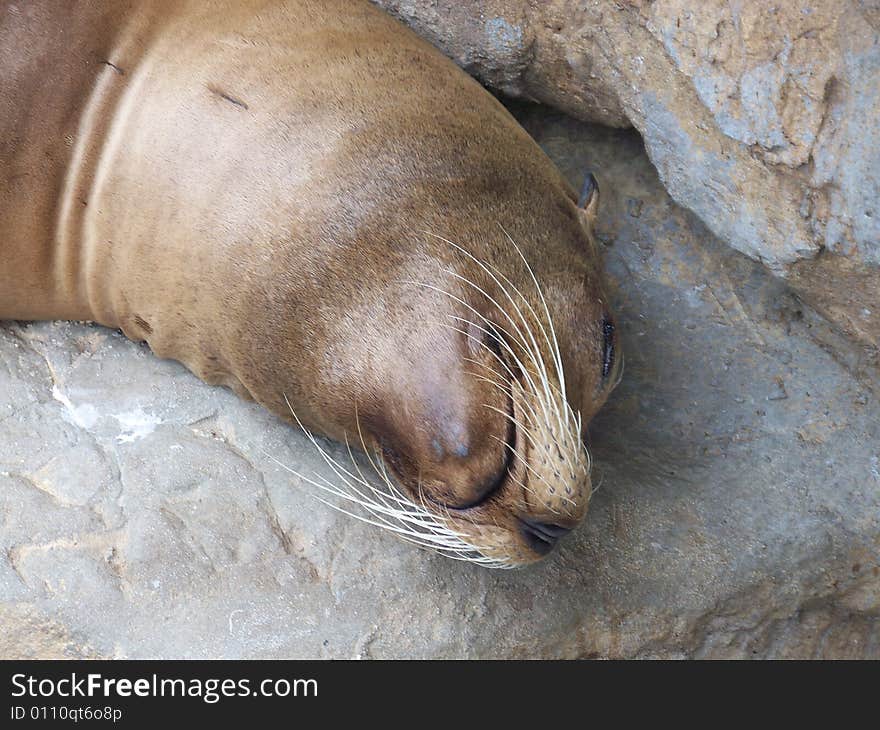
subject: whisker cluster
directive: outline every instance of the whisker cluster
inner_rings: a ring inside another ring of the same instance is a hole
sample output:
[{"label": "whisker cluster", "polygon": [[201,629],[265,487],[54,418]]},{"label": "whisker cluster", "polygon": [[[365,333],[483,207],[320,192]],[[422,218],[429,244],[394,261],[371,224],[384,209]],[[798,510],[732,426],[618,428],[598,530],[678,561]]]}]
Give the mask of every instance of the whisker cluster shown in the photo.
[{"label": "whisker cluster", "polygon": [[[591,459],[582,439],[582,416],[568,404],[561,351],[547,301],[531,266],[518,245],[502,227],[502,231],[520,257],[537,292],[536,308],[517,286],[495,266],[481,260],[458,244],[430,232],[423,233],[443,242],[476,264],[492,281],[510,310],[474,281],[448,268],[441,269],[447,276],[480,294],[499,313],[490,319],[451,291],[422,282],[401,282],[427,288],[451,299],[468,312],[469,316],[446,315],[451,322],[434,323],[461,333],[490,353],[497,369],[476,359],[464,358],[482,371],[470,374],[502,391],[515,402],[520,418],[488,404],[482,404],[512,421],[532,452],[555,450],[559,470],[568,470],[561,483],[552,484],[517,450],[498,438],[533,479],[544,484],[550,494],[572,504],[571,485],[580,475],[591,472]],[[293,418],[335,476],[331,479],[316,472],[311,478],[267,455],[282,467],[319,491],[313,496],[326,505],[353,518],[388,531],[409,542],[451,558],[494,568],[513,568],[516,563],[502,558],[489,556],[489,549],[449,525],[468,517],[464,514],[450,515],[448,509],[432,501],[430,507],[419,489],[419,503],[402,491],[389,474],[381,456],[368,448],[357,420],[360,444],[370,464],[369,476],[358,463],[346,438],[350,467],[335,459],[303,424],[287,400]],[[510,478],[527,492],[536,493],[511,472]]]},{"label": "whisker cluster", "polygon": [[[477,343],[487,350],[504,373],[507,383],[499,383],[496,379],[498,372],[475,360],[468,361],[487,371],[484,379],[507,394],[512,394],[511,388],[514,381],[523,389],[525,397],[519,399],[516,404],[523,409],[523,421],[514,422],[533,447],[537,447],[535,435],[544,434],[544,443],[551,434],[558,455],[569,469],[572,478],[581,471],[591,472],[590,456],[581,438],[582,428],[581,414],[573,409],[566,398],[565,374],[557,335],[545,296],[529,262],[513,238],[501,227],[503,233],[522,261],[537,292],[540,314],[517,286],[495,266],[479,259],[460,245],[430,232],[425,233],[445,243],[472,261],[492,280],[512,309],[512,315],[493,297],[473,281],[450,269],[442,270],[449,276],[476,291],[498,311],[501,324],[488,318],[458,296],[443,289],[419,282],[411,282],[451,298],[475,316],[476,320],[447,314],[450,319],[487,337],[500,349],[501,355],[481,339]],[[473,332],[451,325],[438,323],[457,331],[474,340]],[[556,489],[543,477],[532,471],[552,492]],[[532,470],[519,454],[514,453],[527,470]],[[545,358],[540,343],[546,346],[550,356]]]},{"label": "whisker cluster", "polygon": [[[460,560],[492,568],[505,569],[515,567],[512,563],[484,555],[477,544],[449,526],[450,520],[444,520],[428,507],[423,496],[420,504],[408,497],[393,481],[380,457],[367,447],[358,423],[361,446],[371,466],[371,470],[380,483],[376,485],[364,472],[353,453],[348,438],[345,443],[351,466],[346,466],[331,455],[310,430],[305,427],[285,396],[290,411],[302,431],[336,477],[336,483],[318,473],[310,477],[282,463],[270,455],[265,454],[284,469],[321,492],[343,502],[331,501],[318,494],[313,495],[322,503],[359,521],[384,529],[413,544],[456,560]],[[345,505],[361,508],[365,513],[354,512]]]}]

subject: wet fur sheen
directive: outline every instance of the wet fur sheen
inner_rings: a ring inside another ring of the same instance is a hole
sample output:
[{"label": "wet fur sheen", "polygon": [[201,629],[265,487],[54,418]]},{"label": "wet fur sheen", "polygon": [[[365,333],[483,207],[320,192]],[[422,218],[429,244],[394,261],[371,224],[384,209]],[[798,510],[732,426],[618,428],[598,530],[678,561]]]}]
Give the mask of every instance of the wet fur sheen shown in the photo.
[{"label": "wet fur sheen", "polygon": [[[332,469],[333,479],[300,474],[338,507],[413,541],[457,558],[501,568],[535,561],[544,553],[522,526],[530,522],[565,531],[584,518],[592,489],[582,429],[607,397],[619,371],[607,372],[609,328],[600,256],[591,232],[596,195],[582,205],[550,161],[496,100],[428,44],[367,2],[347,0],[115,2],[0,2],[0,319],[90,319],[148,343],[157,356],[178,359],[206,382],[226,385],[305,429]],[[334,460],[313,434],[329,436],[370,453],[369,469]]]}]

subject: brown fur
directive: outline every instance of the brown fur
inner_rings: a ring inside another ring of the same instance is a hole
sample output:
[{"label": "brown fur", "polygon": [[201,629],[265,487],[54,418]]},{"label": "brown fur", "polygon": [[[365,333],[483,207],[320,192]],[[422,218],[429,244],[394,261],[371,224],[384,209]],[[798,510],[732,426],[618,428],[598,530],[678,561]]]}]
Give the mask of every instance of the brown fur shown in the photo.
[{"label": "brown fur", "polygon": [[[522,535],[520,517],[571,527],[585,515],[590,489],[588,473],[559,474],[566,455],[558,433],[537,429],[530,443],[495,409],[524,418],[528,395],[502,371],[487,349],[448,326],[450,313],[473,321],[474,314],[434,288],[453,293],[502,327],[505,322],[483,296],[443,270],[456,271],[505,303],[496,282],[443,236],[504,273],[540,313],[541,304],[526,268],[506,234],[518,244],[537,275],[553,317],[566,373],[568,401],[586,422],[606,398],[610,382],[602,377],[602,320],[608,316],[590,217],[555,167],[499,103],[437,51],[369,3],[346,0],[71,2],[0,3],[0,319],[90,319],[148,343],[158,356],[178,359],[208,383],[222,383],[289,419],[285,394],[307,426],[337,439],[356,434],[359,421],[370,448],[378,448],[410,494],[422,493],[450,521],[488,553],[517,564],[539,557]],[[507,384],[505,391],[473,376],[475,369]],[[518,456],[510,461],[504,439],[511,439]]]}]

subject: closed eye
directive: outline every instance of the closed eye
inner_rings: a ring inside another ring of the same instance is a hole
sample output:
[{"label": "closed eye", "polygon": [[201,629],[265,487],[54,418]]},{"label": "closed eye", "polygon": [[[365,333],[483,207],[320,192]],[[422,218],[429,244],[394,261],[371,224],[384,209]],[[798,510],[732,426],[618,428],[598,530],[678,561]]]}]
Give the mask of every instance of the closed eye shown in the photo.
[{"label": "closed eye", "polygon": [[602,378],[606,380],[612,371],[615,360],[615,326],[612,321],[605,317],[602,321],[603,351],[602,364]]}]

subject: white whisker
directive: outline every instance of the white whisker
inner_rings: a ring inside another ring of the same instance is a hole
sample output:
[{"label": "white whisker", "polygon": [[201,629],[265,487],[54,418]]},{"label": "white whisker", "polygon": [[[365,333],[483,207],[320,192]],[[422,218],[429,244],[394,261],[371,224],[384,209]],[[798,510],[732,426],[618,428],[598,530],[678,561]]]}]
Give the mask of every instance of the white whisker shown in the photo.
[{"label": "white whisker", "polygon": [[[549,337],[543,323],[528,300],[510,279],[494,265],[483,262],[461,246],[443,237],[426,231],[426,233],[448,244],[475,262],[482,270],[488,274],[509,300],[529,333],[534,349],[531,356],[542,369],[542,379],[546,385],[549,381],[544,362],[527,320],[511,295],[495,274],[501,277],[519,296],[534,318],[550,348],[554,350],[555,342],[555,363],[564,399],[564,376],[558,345],[549,312],[540,287],[527,261],[519,248],[503,228],[501,229],[514,246],[528,269],[532,279],[542,300],[550,327],[553,334],[553,340]],[[495,301],[491,300],[500,311],[505,312]],[[559,413],[557,408],[557,417],[561,417]],[[477,286],[471,282],[471,286]]]},{"label": "white whisker", "polygon": [[[381,482],[381,486],[375,485],[362,470],[346,437],[345,446],[354,470],[343,465],[328,452],[302,422],[285,395],[285,400],[294,419],[338,482],[320,474],[310,477],[284,464],[268,453],[266,457],[320,492],[311,496],[333,509],[360,521],[387,531],[424,549],[430,550],[451,558],[494,568],[512,568],[513,564],[500,558],[489,557],[475,544],[463,534],[449,526],[452,521],[447,512],[445,521],[429,508],[419,487],[420,504],[405,496],[393,482],[382,462],[377,463],[369,453],[356,412],[359,437],[367,458]],[[340,504],[340,500],[364,510],[367,514],[361,514]],[[333,496],[332,500],[321,495]]]}]

